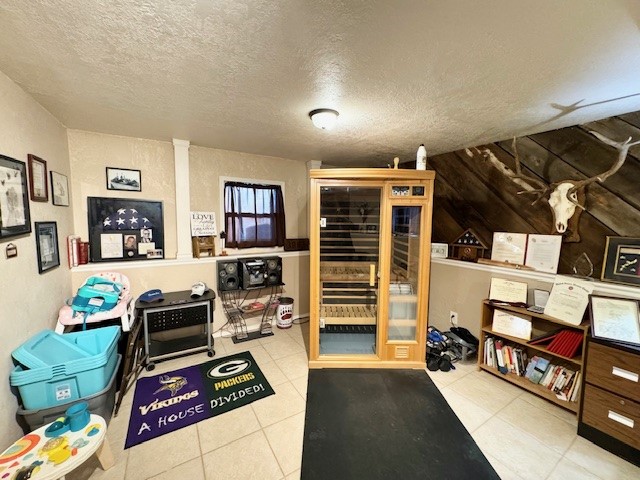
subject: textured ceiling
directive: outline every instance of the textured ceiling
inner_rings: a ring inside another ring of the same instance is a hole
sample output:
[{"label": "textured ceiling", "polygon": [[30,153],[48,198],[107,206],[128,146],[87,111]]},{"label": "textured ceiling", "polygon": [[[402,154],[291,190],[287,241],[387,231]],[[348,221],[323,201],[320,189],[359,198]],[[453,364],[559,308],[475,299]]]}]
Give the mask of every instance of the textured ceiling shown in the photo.
[{"label": "textured ceiling", "polygon": [[[0,5],[0,70],[21,86],[69,128],[165,140],[181,138],[203,146],[305,160],[319,160],[332,165],[386,166],[397,154],[402,162],[414,160],[417,146],[424,142],[430,155],[497,140],[582,123],[640,109],[640,0],[483,0],[155,0],[1,0]],[[306,114],[322,106],[339,110],[341,123],[331,132],[315,129]]]}]

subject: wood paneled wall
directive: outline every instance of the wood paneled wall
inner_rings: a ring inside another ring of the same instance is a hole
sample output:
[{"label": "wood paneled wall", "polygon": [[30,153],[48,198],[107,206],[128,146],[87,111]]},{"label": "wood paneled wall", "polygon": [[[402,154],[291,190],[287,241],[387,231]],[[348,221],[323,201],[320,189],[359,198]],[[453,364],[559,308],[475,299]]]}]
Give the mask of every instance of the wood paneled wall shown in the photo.
[{"label": "wood paneled wall", "polygon": [[[493,232],[500,231],[548,234],[552,232],[552,213],[546,201],[542,200],[532,206],[535,195],[518,195],[524,188],[504,173],[504,167],[515,171],[512,139],[435,156],[428,159],[429,167],[437,172],[435,187],[432,242],[452,243],[466,228],[472,228],[487,245],[491,245]],[[640,140],[640,111],[581,125],[518,138],[517,147],[523,170],[529,176],[535,176],[549,183],[568,179],[577,180],[587,178],[608,170],[618,157],[618,150],[604,144],[588,132],[595,131],[617,141],[622,141],[631,136],[633,141]],[[572,265],[582,253],[586,253],[594,265],[594,276],[599,279],[607,236],[623,236],[640,237],[640,144],[630,149],[626,162],[618,172],[602,183],[593,183],[586,188],[586,209],[580,217],[579,225],[580,241],[576,243],[563,243],[558,273],[572,273]]]}]

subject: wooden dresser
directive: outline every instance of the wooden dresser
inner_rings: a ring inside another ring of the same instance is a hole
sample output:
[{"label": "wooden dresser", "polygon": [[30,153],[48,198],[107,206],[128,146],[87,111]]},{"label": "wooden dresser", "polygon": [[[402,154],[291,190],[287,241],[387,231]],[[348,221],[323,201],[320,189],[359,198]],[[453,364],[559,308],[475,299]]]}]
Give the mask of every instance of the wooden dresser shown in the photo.
[{"label": "wooden dresser", "polygon": [[582,402],[579,417],[578,434],[605,449],[640,467],[640,348],[625,346],[590,337],[587,343],[587,354]]}]

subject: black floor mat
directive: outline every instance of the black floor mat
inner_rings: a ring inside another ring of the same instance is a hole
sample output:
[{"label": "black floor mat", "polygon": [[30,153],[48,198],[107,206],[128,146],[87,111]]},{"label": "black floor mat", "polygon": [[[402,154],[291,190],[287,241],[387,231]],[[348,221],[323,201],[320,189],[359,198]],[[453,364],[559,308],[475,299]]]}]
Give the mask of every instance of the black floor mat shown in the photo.
[{"label": "black floor mat", "polygon": [[500,479],[494,470],[426,373],[421,370],[357,369],[310,370],[307,396],[301,480],[394,479]]}]

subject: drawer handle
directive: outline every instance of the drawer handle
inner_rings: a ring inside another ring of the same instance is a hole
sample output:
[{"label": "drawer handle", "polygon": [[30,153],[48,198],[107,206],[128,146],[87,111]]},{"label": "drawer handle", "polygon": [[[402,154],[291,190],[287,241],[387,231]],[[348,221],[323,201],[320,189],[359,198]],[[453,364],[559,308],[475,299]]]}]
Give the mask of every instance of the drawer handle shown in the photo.
[{"label": "drawer handle", "polygon": [[612,371],[612,375],[613,375],[635,382],[639,382],[639,375],[636,373],[613,366]]},{"label": "drawer handle", "polygon": [[613,411],[609,410],[608,413],[608,418],[631,428],[635,427],[634,426],[634,420],[619,414]]}]

